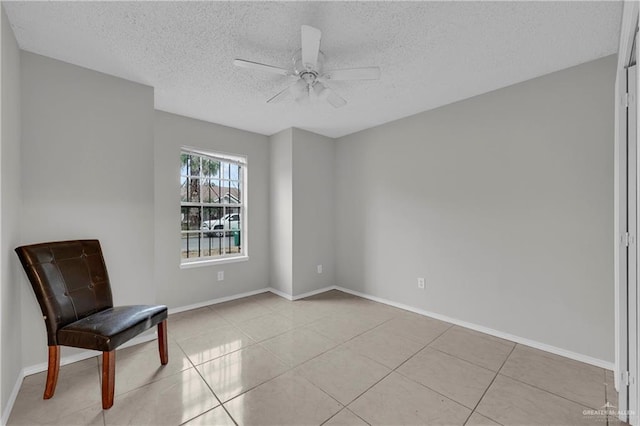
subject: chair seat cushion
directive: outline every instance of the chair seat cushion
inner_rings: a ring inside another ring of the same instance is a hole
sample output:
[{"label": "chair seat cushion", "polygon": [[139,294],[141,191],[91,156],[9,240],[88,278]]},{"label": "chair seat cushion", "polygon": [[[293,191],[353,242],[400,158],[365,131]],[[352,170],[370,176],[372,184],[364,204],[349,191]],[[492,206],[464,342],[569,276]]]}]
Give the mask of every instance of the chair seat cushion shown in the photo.
[{"label": "chair seat cushion", "polygon": [[67,325],[57,331],[58,344],[62,345],[102,351],[111,351],[142,332],[156,325],[167,318],[167,307],[163,305],[135,305],[131,306],[120,306],[106,309]]}]

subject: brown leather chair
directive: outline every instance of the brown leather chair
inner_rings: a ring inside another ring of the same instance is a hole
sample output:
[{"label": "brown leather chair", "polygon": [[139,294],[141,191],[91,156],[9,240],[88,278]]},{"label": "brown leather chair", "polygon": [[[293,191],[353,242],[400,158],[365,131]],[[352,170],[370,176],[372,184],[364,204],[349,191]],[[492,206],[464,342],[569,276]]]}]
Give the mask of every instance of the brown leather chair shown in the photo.
[{"label": "brown leather chair", "polygon": [[49,399],[54,395],[59,369],[61,345],[103,351],[102,382],[102,409],[108,409],[113,405],[115,382],[115,348],[157,324],[160,359],[162,365],[168,364],[167,333],[167,307],[162,305],[113,306],[110,284],[99,241],[95,240],[80,240],[36,244],[18,247],[16,251],[30,281],[41,308],[47,330],[49,351],[47,380],[43,399]]}]

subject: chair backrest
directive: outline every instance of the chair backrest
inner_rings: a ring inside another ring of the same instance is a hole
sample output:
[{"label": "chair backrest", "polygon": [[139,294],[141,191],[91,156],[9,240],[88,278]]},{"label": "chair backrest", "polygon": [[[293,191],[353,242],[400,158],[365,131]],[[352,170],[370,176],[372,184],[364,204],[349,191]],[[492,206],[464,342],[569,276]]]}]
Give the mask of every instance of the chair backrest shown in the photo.
[{"label": "chair backrest", "polygon": [[15,249],[29,279],[41,308],[47,330],[49,346],[57,345],[57,331],[64,326],[95,313],[114,306],[109,280],[100,245],[99,240],[77,240],[71,241],[53,242],[22,246]]}]

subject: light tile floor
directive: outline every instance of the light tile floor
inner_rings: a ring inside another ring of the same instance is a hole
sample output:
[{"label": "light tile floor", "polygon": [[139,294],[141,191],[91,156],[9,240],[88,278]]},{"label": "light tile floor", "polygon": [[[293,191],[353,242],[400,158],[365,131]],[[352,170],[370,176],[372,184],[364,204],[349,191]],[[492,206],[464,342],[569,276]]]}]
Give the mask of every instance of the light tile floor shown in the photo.
[{"label": "light tile floor", "polygon": [[55,396],[50,400],[42,400],[46,372],[25,378],[7,424],[112,425],[234,425],[401,425],[527,425],[620,424],[615,420],[584,414],[586,410],[599,410],[607,401],[617,406],[612,372],[463,328],[333,290],[294,303],[268,293],[173,315],[169,317],[170,363],[161,368],[155,341],[117,351],[115,406],[103,412],[100,403],[100,358],[93,358],[62,367]]}]

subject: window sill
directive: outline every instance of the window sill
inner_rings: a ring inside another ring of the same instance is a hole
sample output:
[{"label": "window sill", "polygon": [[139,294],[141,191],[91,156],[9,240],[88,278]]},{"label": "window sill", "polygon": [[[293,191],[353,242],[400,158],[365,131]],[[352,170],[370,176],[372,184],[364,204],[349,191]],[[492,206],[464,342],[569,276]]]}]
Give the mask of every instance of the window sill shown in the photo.
[{"label": "window sill", "polygon": [[242,255],[244,256],[230,257],[215,259],[200,260],[188,262],[184,262],[180,264],[180,269],[185,269],[201,267],[210,266],[220,265],[230,263],[234,263],[248,261],[250,257]]}]

